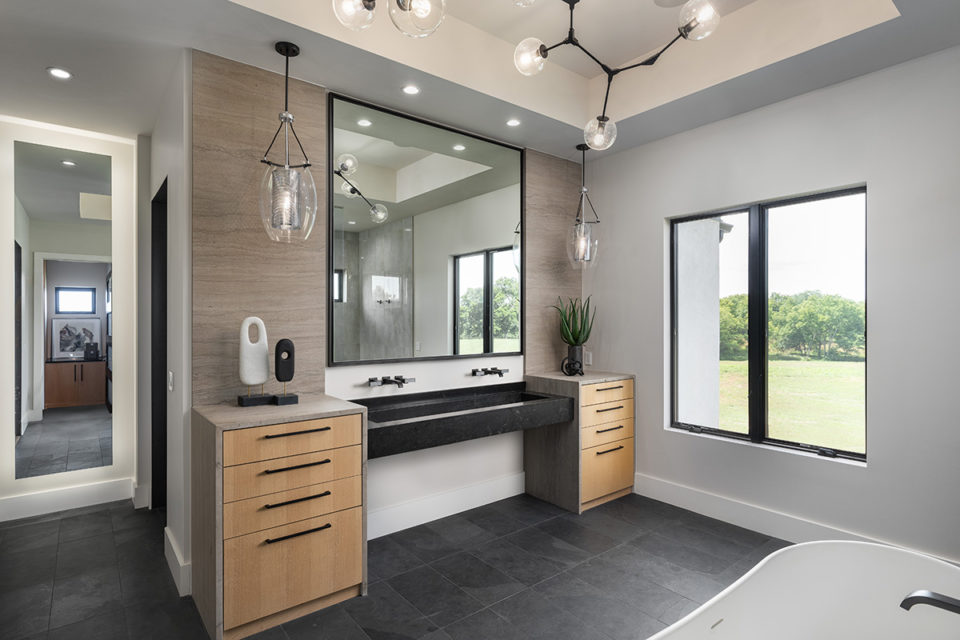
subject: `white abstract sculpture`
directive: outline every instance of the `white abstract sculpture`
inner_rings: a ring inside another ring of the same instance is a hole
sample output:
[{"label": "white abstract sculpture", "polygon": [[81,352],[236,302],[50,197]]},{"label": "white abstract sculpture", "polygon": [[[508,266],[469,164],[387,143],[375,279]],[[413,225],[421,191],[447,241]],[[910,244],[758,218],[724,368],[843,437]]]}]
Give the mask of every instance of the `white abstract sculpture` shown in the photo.
[{"label": "white abstract sculpture", "polygon": [[[263,321],[257,317],[248,317],[241,323],[240,336],[239,371],[241,382],[248,387],[265,384],[269,376],[269,353],[266,330]],[[250,325],[257,325],[258,341],[253,343],[250,338]]]}]

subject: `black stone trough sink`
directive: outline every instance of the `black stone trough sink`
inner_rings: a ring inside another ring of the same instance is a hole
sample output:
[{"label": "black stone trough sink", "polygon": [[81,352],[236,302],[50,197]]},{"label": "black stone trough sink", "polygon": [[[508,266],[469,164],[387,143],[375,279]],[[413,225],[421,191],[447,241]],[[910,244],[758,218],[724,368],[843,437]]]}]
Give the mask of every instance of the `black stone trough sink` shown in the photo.
[{"label": "black stone trough sink", "polygon": [[368,408],[368,455],[370,459],[516,431],[572,421],[574,411],[573,398],[525,391],[525,382],[508,384],[351,400]]}]

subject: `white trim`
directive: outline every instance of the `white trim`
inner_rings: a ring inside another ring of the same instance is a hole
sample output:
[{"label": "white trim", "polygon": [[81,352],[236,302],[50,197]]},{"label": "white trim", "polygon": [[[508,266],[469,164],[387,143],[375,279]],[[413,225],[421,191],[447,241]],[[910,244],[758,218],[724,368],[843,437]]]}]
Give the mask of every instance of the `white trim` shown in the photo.
[{"label": "white trim", "polygon": [[894,544],[867,536],[771,509],[647,475],[638,472],[635,476],[634,491],[639,494],[733,524],[795,543],[828,539],[861,541]]},{"label": "white trim", "polygon": [[13,520],[133,498],[133,479],[126,478],[23,494],[0,499],[0,521]]},{"label": "white trim", "polygon": [[435,494],[368,512],[367,517],[368,539],[373,539],[496,501],[524,493],[525,476],[523,472],[498,477],[482,482]]},{"label": "white trim", "polygon": [[182,597],[192,594],[192,570],[191,563],[184,560],[180,545],[176,540],[172,531],[169,527],[164,527],[164,552],[168,567],[175,582],[179,595]]},{"label": "white trim", "polygon": [[146,483],[135,486],[134,490],[133,501],[135,509],[148,508],[152,508],[151,499],[151,487],[150,483]]},{"label": "white trim", "polygon": [[6,115],[0,115],[0,122],[7,123],[13,125],[29,127],[52,132],[85,137],[103,141],[131,145],[136,145],[136,139],[132,138],[122,137],[99,132],[43,122]]}]

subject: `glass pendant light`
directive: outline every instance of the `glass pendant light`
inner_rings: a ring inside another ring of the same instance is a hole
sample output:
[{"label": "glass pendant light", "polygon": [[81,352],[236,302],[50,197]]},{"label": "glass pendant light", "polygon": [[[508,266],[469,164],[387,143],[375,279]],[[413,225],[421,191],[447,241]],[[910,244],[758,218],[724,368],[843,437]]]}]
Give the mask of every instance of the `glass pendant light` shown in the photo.
[{"label": "glass pendant light", "polygon": [[[260,186],[260,211],[265,230],[272,240],[287,243],[306,240],[310,235],[316,219],[317,200],[315,184],[310,169],[310,163],[293,127],[294,116],[289,112],[289,59],[299,55],[299,48],[290,42],[277,42],[274,49],[286,58],[284,110],[279,114],[280,125],[261,161],[268,166]],[[284,148],[283,163],[271,162],[267,157],[282,130]],[[303,157],[303,163],[292,165],[290,159],[290,134],[292,134]]]},{"label": "glass pendant light", "polygon": [[405,35],[416,38],[428,36],[439,27],[445,16],[445,0],[388,0],[389,12],[390,17],[397,29]]},{"label": "glass pendant light", "polygon": [[532,76],[537,74],[543,70],[547,56],[547,51],[543,42],[537,38],[533,37],[529,37],[521,41],[517,46],[514,53],[514,62],[515,66],[520,73],[526,76]]},{"label": "glass pendant light", "polygon": [[[577,146],[582,155],[582,175],[580,198],[574,224],[567,245],[568,256],[574,268],[583,269],[592,267],[596,264],[598,252],[598,239],[593,233],[593,226],[600,223],[599,217],[589,197],[585,183],[585,153],[589,146],[582,144]],[[591,221],[586,219],[588,205],[595,220]]]},{"label": "glass pendant light", "polygon": [[678,17],[678,25],[680,33],[686,40],[701,40],[712,34],[718,26],[720,21],[720,16],[709,0],[689,0],[682,8]]},{"label": "glass pendant light", "polygon": [[335,15],[338,21],[344,26],[356,31],[364,30],[372,25],[375,15],[374,11],[377,0],[332,0],[332,4]]},{"label": "glass pendant light", "polygon": [[388,219],[389,213],[387,207],[382,204],[378,203],[371,206],[370,213],[371,220],[375,223],[380,224],[384,223]]},{"label": "glass pendant light", "polygon": [[605,150],[611,147],[615,142],[617,135],[617,125],[604,115],[601,115],[588,122],[584,130],[584,139],[586,143],[591,149],[598,150]]}]

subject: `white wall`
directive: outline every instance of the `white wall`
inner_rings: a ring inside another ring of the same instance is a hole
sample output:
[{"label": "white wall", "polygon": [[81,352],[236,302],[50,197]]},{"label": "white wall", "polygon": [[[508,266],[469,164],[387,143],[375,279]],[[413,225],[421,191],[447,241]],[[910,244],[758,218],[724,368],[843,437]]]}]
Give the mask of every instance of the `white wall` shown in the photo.
[{"label": "white wall", "polygon": [[[191,274],[192,254],[191,231],[191,123],[192,79],[190,50],[185,50],[177,67],[169,82],[151,138],[151,161],[150,198],[157,192],[164,180],[168,180],[167,202],[168,226],[167,322],[168,368],[174,379],[173,390],[168,392],[167,405],[167,525],[165,531],[165,555],[181,595],[190,593],[190,471],[191,345]],[[139,452],[141,456],[149,457],[149,445],[146,441]],[[149,317],[150,305],[141,303],[140,310]],[[140,231],[149,239],[150,230],[148,226]],[[150,244],[141,234],[141,241]]]},{"label": "white wall", "polygon": [[[955,48],[595,161],[588,168],[588,182],[601,216],[602,261],[585,280],[585,293],[592,294],[599,310],[591,345],[597,367],[637,373],[637,490],[797,541],[819,535],[857,535],[888,541],[956,560],[960,559],[960,510],[957,499],[960,477],[956,363],[960,357],[955,321],[960,315],[960,292],[953,282],[960,269],[960,222],[958,176],[960,168],[960,82],[960,48]],[[867,465],[861,465],[669,430],[668,217],[863,183],[867,184],[867,298],[868,310]]]},{"label": "white wall", "polygon": [[34,252],[100,256],[112,256],[112,225],[108,223],[92,222],[66,222],[31,219],[31,241]]},{"label": "white wall", "polygon": [[151,202],[153,194],[150,190],[151,166],[151,138],[141,134],[137,139],[138,172],[137,177],[138,260],[137,271],[138,293],[137,305],[138,327],[138,405],[137,428],[139,446],[137,452],[137,489],[134,496],[134,508],[150,507],[151,494],[151,433],[152,429],[151,414],[152,407],[151,382],[151,286]]}]

